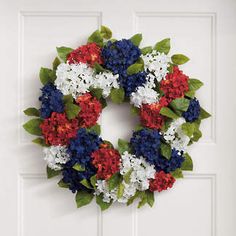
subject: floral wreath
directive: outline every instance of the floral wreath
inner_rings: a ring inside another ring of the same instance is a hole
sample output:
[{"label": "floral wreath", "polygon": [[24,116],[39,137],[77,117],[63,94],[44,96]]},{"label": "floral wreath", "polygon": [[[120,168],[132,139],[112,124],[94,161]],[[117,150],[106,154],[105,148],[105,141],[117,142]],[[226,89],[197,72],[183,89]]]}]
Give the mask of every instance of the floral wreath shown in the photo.
[{"label": "floral wreath", "polygon": [[[198,141],[202,134],[199,128],[202,120],[211,116],[201,107],[194,93],[204,84],[196,79],[191,79],[178,68],[190,59],[182,54],[168,55],[170,48],[170,39],[168,38],[156,43],[154,47],[149,46],[140,49],[139,45],[142,39],[142,34],[137,34],[129,39],[116,40],[112,38],[112,31],[103,25],[100,30],[96,30],[88,39],[87,44],[74,49],[66,47],[57,47],[58,56],[54,60],[52,69],[41,68],[39,76],[43,85],[39,99],[41,103],[40,109],[30,107],[23,112],[27,115],[37,117],[30,120],[23,125],[24,129],[31,134],[39,136],[33,142],[43,146],[44,159],[47,164],[47,174],[48,178],[60,175],[61,179],[58,184],[61,187],[70,189],[72,193],[76,193],[75,199],[78,207],[89,204],[94,197],[102,210],[107,209],[113,202],[125,203],[129,205],[139,198],[138,208],[146,204],[153,206],[154,202],[154,191],[160,192],[172,187],[177,178],[183,178],[183,171],[192,171],[193,167],[192,159],[187,152],[188,146]],[[126,102],[131,103],[131,112],[140,117],[140,124],[135,129],[129,141],[119,139],[117,149],[108,141],[100,137],[100,127],[97,122],[102,110],[107,106],[106,99],[119,104]]]}]

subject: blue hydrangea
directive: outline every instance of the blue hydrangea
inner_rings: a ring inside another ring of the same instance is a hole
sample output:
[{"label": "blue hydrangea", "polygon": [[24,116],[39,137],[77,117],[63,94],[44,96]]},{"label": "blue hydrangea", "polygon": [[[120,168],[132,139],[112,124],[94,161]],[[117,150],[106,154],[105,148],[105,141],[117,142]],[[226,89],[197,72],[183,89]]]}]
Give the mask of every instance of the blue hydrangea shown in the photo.
[{"label": "blue hydrangea", "polygon": [[[68,147],[68,152],[70,155],[70,161],[65,164],[62,174],[63,174],[63,181],[68,184],[69,184],[69,187],[72,192],[76,192],[78,190],[83,190],[84,186],[79,182],[84,179],[88,179],[96,173],[96,169],[95,168],[91,163],[91,153],[96,150],[99,149],[100,144],[102,143],[102,139],[96,134],[93,132],[89,132],[85,130],[87,129],[82,128],[78,130],[77,136],[73,139],[72,138]],[[77,171],[73,169],[74,164],[79,164],[86,169],[84,170],[86,171]]]},{"label": "blue hydrangea", "polygon": [[46,118],[50,117],[51,113],[53,112],[62,113],[64,110],[64,106],[62,98],[63,98],[63,95],[53,84],[49,83],[47,84],[43,86],[45,87],[41,88],[42,94],[39,98],[40,102],[41,100],[40,116],[45,119]]},{"label": "blue hydrangea", "polygon": [[110,70],[115,74],[123,75],[126,73],[126,69],[131,65],[136,62],[139,57],[140,57],[141,53],[140,49],[136,46],[129,40],[125,39],[124,39],[113,42],[109,41],[108,41],[107,45],[103,47],[102,51],[102,55],[104,62],[105,67]]},{"label": "blue hydrangea", "polygon": [[184,160],[184,157],[182,156],[182,152],[177,151],[176,149],[172,149],[171,158],[169,160],[164,157],[163,157],[160,155],[156,160],[154,164],[155,164],[155,168],[157,171],[161,171],[162,170],[166,173],[168,173],[174,171],[178,168],[180,168]]},{"label": "blue hydrangea", "polygon": [[200,106],[199,101],[195,98],[191,100],[188,108],[186,112],[183,112],[182,116],[187,120],[185,121],[192,122],[198,119],[198,118],[200,114]]},{"label": "blue hydrangea", "polygon": [[148,163],[149,162],[151,164],[155,164],[156,161],[160,154],[159,155],[160,145],[160,136],[159,131],[156,130],[142,129],[141,130],[134,132],[132,137],[130,141],[131,147],[133,151],[134,154],[138,157],[144,157]]},{"label": "blue hydrangea", "polygon": [[124,89],[125,90],[125,94],[128,98],[133,91],[134,93],[137,88],[138,87],[144,85],[146,81],[146,72],[139,72],[139,73],[128,76],[121,76],[119,80],[121,85]]}]

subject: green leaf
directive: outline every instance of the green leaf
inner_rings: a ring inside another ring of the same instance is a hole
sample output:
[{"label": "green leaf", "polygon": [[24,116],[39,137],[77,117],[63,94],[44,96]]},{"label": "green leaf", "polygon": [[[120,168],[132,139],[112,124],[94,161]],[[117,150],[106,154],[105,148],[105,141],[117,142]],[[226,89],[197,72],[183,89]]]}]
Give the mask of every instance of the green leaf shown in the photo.
[{"label": "green leaf", "polygon": [[112,202],[112,201],[109,203],[104,202],[103,199],[103,195],[101,194],[97,196],[96,197],[96,202],[100,207],[102,211],[106,210],[107,209],[111,206]]},{"label": "green leaf", "polygon": [[47,178],[49,179],[59,175],[61,172],[60,170],[54,170],[52,169],[47,166],[47,170],[46,168],[47,172]]},{"label": "green leaf", "polygon": [[202,85],[203,87],[203,82],[199,81],[201,80],[191,78],[191,79],[188,80],[188,84],[189,88],[190,91],[194,91],[198,90]]},{"label": "green leaf", "polygon": [[190,98],[194,98],[195,96],[195,91],[193,90],[191,91],[185,92],[185,96],[189,97]]},{"label": "green leaf", "polygon": [[29,133],[33,135],[38,135],[39,137],[42,133],[41,130],[40,125],[43,121],[43,120],[39,118],[34,118],[36,119],[32,119],[27,122],[23,125],[23,128]]},{"label": "green leaf", "polygon": [[56,70],[57,68],[61,63],[61,62],[57,56],[54,60],[52,66],[53,64],[53,70]]},{"label": "green leaf", "polygon": [[139,115],[140,109],[138,107],[132,106],[131,107],[131,114],[134,115]]},{"label": "green leaf", "polygon": [[96,180],[97,182],[96,174],[90,177],[90,182],[94,189],[96,188]]},{"label": "green leaf", "polygon": [[147,202],[151,208],[154,204],[155,200],[154,196],[154,192],[152,192],[148,190],[146,190],[147,200]]},{"label": "green leaf", "polygon": [[191,158],[189,154],[187,153],[184,154],[184,159],[185,159],[181,166],[181,169],[187,171],[192,171],[193,169],[193,163]]},{"label": "green leaf", "polygon": [[99,101],[101,99],[103,92],[104,91],[100,88],[93,88],[89,90],[91,91],[90,92],[92,95],[93,96],[97,98]]},{"label": "green leaf", "polygon": [[67,60],[68,53],[69,55],[73,50],[72,48],[61,46],[63,47],[58,47],[56,48],[59,58],[64,62],[68,61]]},{"label": "green leaf", "polygon": [[110,191],[117,187],[122,181],[122,175],[121,177],[120,173],[115,173],[115,174],[111,176],[108,180],[108,185],[109,191]]},{"label": "green leaf", "polygon": [[171,174],[174,178],[178,179],[179,178],[183,178],[183,174],[181,169],[176,169],[175,171],[171,172]]},{"label": "green leaf", "polygon": [[62,179],[58,182],[58,186],[62,188],[69,188],[70,185],[67,183],[65,183]]},{"label": "green leaf", "polygon": [[98,73],[106,71],[105,68],[104,68],[99,64],[96,62],[95,61],[94,66],[95,72]]},{"label": "green leaf", "polygon": [[171,63],[169,63],[169,65],[167,69],[169,73],[173,73],[173,71],[174,65]]},{"label": "green leaf", "polygon": [[174,113],[171,109],[167,107],[163,107],[164,108],[161,108],[160,113],[161,115],[174,119],[176,119],[180,117]]},{"label": "green leaf", "polygon": [[138,208],[141,208],[143,206],[147,203],[147,196],[146,192],[141,192],[141,199],[139,203],[138,204]]},{"label": "green leaf", "polygon": [[110,96],[112,101],[115,103],[119,104],[123,102],[124,101],[125,93],[123,88],[118,88],[120,89],[113,88],[111,91]]},{"label": "green leaf", "polygon": [[84,186],[89,189],[93,189],[90,183],[87,179],[84,179],[79,182]]},{"label": "green leaf", "polygon": [[109,28],[105,26],[101,26],[101,28],[100,32],[102,37],[108,40],[109,39],[112,37],[112,32]]},{"label": "green leaf", "polygon": [[171,157],[172,150],[170,145],[163,143],[162,142],[160,146],[161,150],[161,155],[165,157],[165,158],[169,160]]},{"label": "green leaf", "polygon": [[54,71],[50,69],[41,67],[39,75],[41,83],[44,85],[48,83],[53,83],[56,78],[56,74],[55,71]]},{"label": "green leaf", "polygon": [[161,41],[155,44],[157,45],[154,46],[154,50],[155,50],[161,53],[164,52],[162,53],[168,54],[170,50],[170,38],[165,38],[167,39],[164,39]]},{"label": "green leaf", "polygon": [[136,34],[130,38],[131,42],[136,46],[139,46],[141,42],[142,38],[142,34]]},{"label": "green leaf", "polygon": [[68,119],[73,119],[79,114],[80,108],[79,106],[71,103],[66,103],[65,108],[65,112]]},{"label": "green leaf", "polygon": [[125,187],[123,183],[121,183],[118,185],[117,194],[117,198],[119,199],[123,196]]},{"label": "green leaf", "polygon": [[103,143],[107,145],[109,146],[107,147],[114,149],[114,148],[113,144],[109,141],[107,140],[103,140]]},{"label": "green leaf", "polygon": [[211,115],[205,110],[201,107],[200,110],[200,114],[199,118],[200,120],[209,118]]},{"label": "green leaf", "polygon": [[181,127],[184,133],[185,134],[190,138],[191,138],[195,130],[195,125],[196,124],[187,122],[183,124],[182,123]]},{"label": "green leaf", "polygon": [[78,171],[85,171],[85,168],[80,165],[81,164],[76,163],[73,167],[73,169],[77,170]]},{"label": "green leaf", "polygon": [[103,46],[103,38],[99,30],[97,30],[91,34],[88,39],[88,43],[92,43],[94,42],[100,46]]},{"label": "green leaf", "polygon": [[105,99],[102,97],[101,96],[100,102],[102,105],[102,109],[104,109],[107,105],[107,103],[106,99]]},{"label": "green leaf", "polygon": [[187,110],[189,106],[190,100],[185,98],[177,98],[173,100],[170,104],[170,105],[174,110],[181,111],[187,111]]},{"label": "green leaf", "polygon": [[77,191],[75,199],[76,199],[77,208],[79,208],[83,206],[88,205],[92,201],[94,196],[93,193],[89,193],[85,191]]},{"label": "green leaf", "polygon": [[184,64],[189,61],[189,58],[182,54],[176,54],[172,56],[171,59],[174,64],[180,65]]},{"label": "green leaf", "polygon": [[64,95],[63,98],[63,103],[65,104],[69,103],[73,103],[73,97],[70,93],[69,95]]},{"label": "green leaf", "polygon": [[129,151],[130,150],[129,143],[128,141],[122,139],[118,139],[118,150],[120,154],[122,154],[126,151]]},{"label": "green leaf", "polygon": [[47,147],[50,146],[46,144],[44,139],[42,138],[34,138],[36,139],[32,140],[32,142],[39,145],[43,147]]},{"label": "green leaf", "polygon": [[152,52],[153,48],[150,46],[149,46],[142,48],[141,51],[142,54],[145,55]]},{"label": "green leaf", "polygon": [[139,63],[135,63],[131,65],[127,68],[127,74],[130,75],[138,73],[144,70],[144,64]]},{"label": "green leaf", "polygon": [[134,131],[138,131],[144,129],[144,128],[141,124],[137,124],[134,129]]},{"label": "green leaf", "polygon": [[90,132],[93,132],[97,134],[98,135],[102,134],[101,133],[101,128],[99,124],[97,124],[91,127],[86,129]]},{"label": "green leaf", "polygon": [[28,108],[25,110],[24,111],[25,115],[30,116],[34,116],[39,117],[40,115],[40,113],[38,109],[31,107],[29,108]]},{"label": "green leaf", "polygon": [[130,183],[130,177],[132,173],[133,169],[131,168],[127,173],[123,175],[123,179],[127,185],[128,184]]},{"label": "green leaf", "polygon": [[127,206],[131,205],[134,201],[136,198],[140,197],[140,196],[142,192],[138,191],[136,191],[135,195],[128,199],[127,204]]},{"label": "green leaf", "polygon": [[197,142],[202,136],[202,132],[198,129],[200,128],[195,128],[195,130],[193,134],[193,137],[191,139],[192,141]]}]

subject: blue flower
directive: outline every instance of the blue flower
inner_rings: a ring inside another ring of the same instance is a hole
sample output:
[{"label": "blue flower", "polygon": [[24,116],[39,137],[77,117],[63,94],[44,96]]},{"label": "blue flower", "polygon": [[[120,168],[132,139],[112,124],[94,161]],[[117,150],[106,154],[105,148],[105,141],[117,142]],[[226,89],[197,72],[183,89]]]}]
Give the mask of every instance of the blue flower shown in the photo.
[{"label": "blue flower", "polygon": [[159,131],[155,130],[143,129],[133,133],[133,135],[130,141],[131,147],[133,151],[134,154],[138,157],[144,157],[148,163],[149,162],[151,164],[155,164],[156,161],[160,155],[160,150],[159,152],[160,146],[160,136]]},{"label": "blue flower", "polygon": [[107,45],[103,47],[102,51],[102,55],[104,62],[105,67],[110,70],[115,74],[124,75],[125,72],[126,74],[126,69],[131,65],[136,62],[139,57],[140,57],[141,53],[140,49],[136,46],[129,40],[125,39],[121,39],[123,40],[116,41],[114,42],[108,41]]},{"label": "blue flower", "polygon": [[154,164],[155,164],[155,168],[157,171],[161,171],[162,170],[166,173],[168,173],[174,171],[178,168],[180,168],[184,160],[184,157],[182,156],[182,152],[177,151],[176,149],[172,149],[171,158],[169,160],[164,157],[160,155],[156,160]]},{"label": "blue flower", "polygon": [[146,72],[139,72],[139,73],[128,76],[129,75],[122,76],[119,78],[121,86],[123,87],[125,91],[125,94],[128,98],[133,91],[134,93],[137,88],[138,87],[144,85],[146,82]]},{"label": "blue flower", "polygon": [[62,113],[64,110],[64,106],[62,98],[63,98],[63,95],[53,84],[49,83],[45,85],[44,86],[41,90],[42,91],[42,95],[39,98],[40,102],[41,100],[40,116],[45,119],[46,118],[50,117],[51,113],[53,112]]},{"label": "blue flower", "polygon": [[187,120],[185,121],[192,122],[198,119],[198,118],[200,114],[200,106],[199,101],[195,98],[191,100],[188,108],[186,112],[183,112],[182,116]]},{"label": "blue flower", "polygon": [[[99,149],[100,144],[102,143],[102,139],[96,134],[93,132],[87,132],[86,129],[82,128],[78,130],[77,136],[73,139],[72,138],[68,147],[68,152],[70,155],[70,161],[65,164],[64,167],[62,174],[63,174],[63,181],[68,184],[69,184],[69,187],[72,192],[76,192],[78,190],[83,190],[84,186],[79,182],[84,179],[88,179],[96,173],[96,169],[95,168],[91,163],[91,153],[96,150]],[[73,169],[74,164],[79,164],[86,169],[84,170],[86,171],[77,171]]]}]

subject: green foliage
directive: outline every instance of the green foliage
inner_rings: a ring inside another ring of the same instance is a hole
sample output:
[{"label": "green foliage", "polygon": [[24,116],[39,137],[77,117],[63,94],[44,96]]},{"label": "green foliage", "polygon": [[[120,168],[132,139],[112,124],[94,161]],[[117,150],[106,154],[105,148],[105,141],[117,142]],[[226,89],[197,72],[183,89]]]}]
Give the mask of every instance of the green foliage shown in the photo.
[{"label": "green foliage", "polygon": [[96,180],[97,182],[96,174],[90,177],[90,182],[94,189],[96,188]]},{"label": "green foliage", "polygon": [[102,97],[101,96],[100,102],[102,105],[102,109],[104,109],[107,105],[106,99],[105,99]]},{"label": "green foliage", "polygon": [[47,68],[43,68],[43,66],[40,70],[39,76],[40,78],[41,83],[44,85],[48,83],[52,83],[54,82],[56,78],[56,74],[55,71]]},{"label": "green foliage", "polygon": [[183,174],[181,169],[176,169],[175,171],[171,172],[172,176],[177,179],[179,178],[183,178]]},{"label": "green foliage", "polygon": [[58,186],[62,188],[69,188],[69,184],[64,182],[62,179],[58,182]]},{"label": "green foliage", "polygon": [[148,190],[146,190],[147,202],[151,208],[154,204],[155,200],[154,196],[154,192],[152,192]]},{"label": "green foliage", "polygon": [[115,174],[111,176],[108,180],[108,185],[109,191],[113,190],[114,188],[118,187],[118,186],[122,181],[122,175],[121,177],[120,173],[115,173]]},{"label": "green foliage", "polygon": [[137,62],[131,65],[127,68],[127,74],[130,75],[138,73],[144,70],[144,64],[142,62],[141,60],[141,62]]},{"label": "green foliage", "polygon": [[32,119],[27,122],[23,125],[23,128],[29,133],[33,135],[38,135],[39,137],[42,133],[41,130],[40,125],[43,121],[43,120],[39,118],[34,118],[36,119]]},{"label": "green foliage", "polygon": [[185,98],[177,98],[173,100],[170,104],[171,108],[172,108],[176,111],[187,111],[187,110],[189,106],[190,100]]},{"label": "green foliage", "polygon": [[109,141],[107,140],[103,140],[103,143],[107,144],[109,148],[115,149],[114,148],[113,144]]},{"label": "green foliage", "polygon": [[73,98],[71,94],[67,95],[64,95],[63,98],[63,103],[65,104],[69,103],[73,103]]},{"label": "green foliage", "polygon": [[209,118],[211,115],[205,110],[201,107],[200,110],[200,114],[199,118],[200,120]]},{"label": "green foliage", "polygon": [[89,189],[93,189],[93,188],[90,183],[87,179],[84,179],[79,182],[84,186]]},{"label": "green foliage", "polygon": [[115,103],[119,104],[123,102],[125,97],[125,93],[123,88],[117,88],[119,89],[113,88],[112,89],[110,95],[112,101]]},{"label": "green foliage", "polygon": [[185,123],[183,123],[181,127],[185,135],[186,134],[190,139],[195,131],[195,127],[196,129],[195,123],[191,123],[187,122]]},{"label": "green foliage", "polygon": [[64,62],[66,62],[68,54],[72,52],[73,50],[72,48],[61,46],[63,47],[58,47],[56,48],[57,50],[58,55],[60,59]]},{"label": "green foliage", "polygon": [[185,63],[189,61],[189,58],[186,56],[182,54],[176,54],[172,56],[171,59],[174,64],[179,65],[185,64]]},{"label": "green foliage", "polygon": [[53,62],[52,67],[53,65],[53,70],[56,70],[57,68],[60,64],[61,63],[58,57],[56,57]]},{"label": "green foliage", "polygon": [[191,79],[188,80],[188,84],[189,88],[190,91],[194,91],[198,90],[202,85],[203,87],[203,82],[199,81],[201,80],[191,78]]},{"label": "green foliage", "polygon": [[165,38],[167,39],[163,39],[162,41],[156,43],[155,47],[154,45],[154,50],[159,51],[157,52],[168,54],[170,50],[170,38]]},{"label": "green foliage", "polygon": [[84,191],[77,191],[75,199],[76,200],[77,208],[79,208],[83,206],[87,205],[92,201],[94,196],[93,193],[91,193]]},{"label": "green foliage", "polygon": [[42,138],[38,138],[40,137],[36,138],[33,140],[31,141],[34,143],[39,145],[43,147],[47,147],[50,146],[46,144],[44,139]]},{"label": "green foliage", "polygon": [[135,195],[128,199],[127,204],[127,206],[131,205],[134,201],[136,199],[141,196],[141,193],[143,192],[137,191],[136,191]]},{"label": "green foliage", "polygon": [[85,171],[85,168],[80,165],[81,164],[76,163],[73,167],[73,169],[77,170],[78,171]]},{"label": "green foliage", "polygon": [[32,116],[39,117],[40,115],[40,114],[39,110],[33,107],[29,107],[31,108],[26,108],[28,109],[24,110],[24,114],[28,116]]},{"label": "green foliage", "polygon": [[130,183],[130,177],[132,173],[133,169],[132,168],[125,174],[124,174],[123,179],[127,185],[128,184]]},{"label": "green foliage", "polygon": [[126,151],[129,151],[130,150],[129,143],[128,141],[122,139],[118,139],[118,150],[120,154],[122,154]]},{"label": "green foliage", "polygon": [[170,118],[175,119],[179,118],[179,116],[173,112],[170,108],[166,107],[162,107],[164,108],[161,108],[160,113],[162,115]]},{"label": "green foliage", "polygon": [[169,63],[169,67],[167,69],[169,73],[173,73],[173,71],[174,65],[171,63]]},{"label": "green foliage", "polygon": [[96,73],[98,73],[106,71],[105,68],[104,68],[99,64],[97,62],[95,63],[94,64],[94,69]]},{"label": "green foliage", "polygon": [[141,42],[142,38],[142,34],[136,34],[130,38],[131,42],[136,46],[139,46]]},{"label": "green foliage", "polygon": [[153,50],[151,46],[148,46],[143,48],[142,47],[141,52],[144,56],[145,55],[152,52],[152,50]]},{"label": "green foliage", "polygon": [[190,98],[194,98],[195,96],[195,91],[194,90],[190,91],[192,90],[185,92],[185,96],[189,97]]},{"label": "green foliage", "polygon": [[195,130],[191,139],[191,141],[197,142],[202,136],[202,132],[200,131],[198,127],[195,127]]},{"label": "green foliage", "polygon": [[136,115],[138,115],[139,114],[140,110],[138,107],[132,106],[131,107],[131,114]]},{"label": "green foliage", "polygon": [[49,179],[59,175],[61,172],[60,170],[54,170],[50,168],[47,166],[46,170],[47,174],[47,178]]},{"label": "green foliage", "polygon": [[68,119],[73,119],[78,115],[80,110],[81,110],[79,106],[72,103],[66,103],[65,106],[65,112]]},{"label": "green foliage", "polygon": [[109,28],[105,26],[101,26],[100,32],[102,37],[105,39],[107,39],[107,40],[111,38],[112,36],[112,32]]},{"label": "green foliage", "polygon": [[161,147],[160,145],[161,151],[161,155],[165,157],[165,158],[169,160],[171,157],[172,150],[170,145],[169,145],[165,143],[161,143]]},{"label": "green foliage", "polygon": [[182,164],[181,169],[187,171],[192,171],[193,169],[193,163],[191,158],[189,154],[187,153],[185,153],[184,156],[185,159],[183,163]]},{"label": "green foliage", "polygon": [[147,196],[146,192],[140,192],[140,199],[141,199],[139,203],[138,204],[138,208],[140,208],[145,205],[148,201],[147,200]]},{"label": "green foliage", "polygon": [[99,101],[102,97],[103,90],[100,88],[93,88],[89,90],[91,91],[89,92],[93,95],[92,96],[96,97]]},{"label": "green foliage", "polygon": [[88,43],[93,43],[93,42],[100,46],[103,46],[103,39],[102,35],[99,30],[97,30],[91,34],[88,39]]},{"label": "green foliage", "polygon": [[88,131],[96,133],[98,135],[100,135],[101,131],[101,128],[99,124],[97,124],[89,128],[87,128]]},{"label": "green foliage", "polygon": [[123,183],[121,183],[118,185],[117,194],[117,198],[119,199],[123,196],[125,187]]},{"label": "green foliage", "polygon": [[103,195],[101,194],[97,196],[96,197],[96,203],[101,207],[99,208],[103,211],[107,209],[111,206],[112,202],[112,201],[109,203],[104,202],[103,199]]}]

